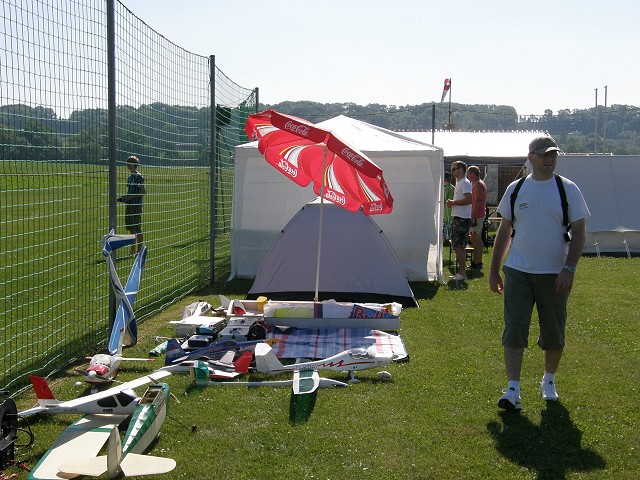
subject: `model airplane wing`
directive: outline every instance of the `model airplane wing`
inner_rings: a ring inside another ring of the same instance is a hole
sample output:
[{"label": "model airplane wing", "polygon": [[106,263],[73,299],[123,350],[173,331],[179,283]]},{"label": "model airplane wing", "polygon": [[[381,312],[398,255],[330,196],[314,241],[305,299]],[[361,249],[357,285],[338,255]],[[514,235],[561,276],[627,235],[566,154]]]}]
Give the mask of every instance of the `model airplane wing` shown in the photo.
[{"label": "model airplane wing", "polygon": [[136,296],[139,289],[142,273],[146,259],[147,248],[143,247],[136,257],[126,284],[123,289],[110,256],[106,257],[112,286],[118,306],[114,323],[109,341],[109,353],[113,355],[120,353],[123,342],[127,337],[129,345],[135,345],[137,342],[137,324],[133,308]]},{"label": "model airplane wing", "polygon": [[106,390],[61,403],[61,405],[77,406],[93,402],[119,393],[128,391],[147,384],[155,382],[170,375],[170,372],[160,370],[136,379],[113,387]]}]

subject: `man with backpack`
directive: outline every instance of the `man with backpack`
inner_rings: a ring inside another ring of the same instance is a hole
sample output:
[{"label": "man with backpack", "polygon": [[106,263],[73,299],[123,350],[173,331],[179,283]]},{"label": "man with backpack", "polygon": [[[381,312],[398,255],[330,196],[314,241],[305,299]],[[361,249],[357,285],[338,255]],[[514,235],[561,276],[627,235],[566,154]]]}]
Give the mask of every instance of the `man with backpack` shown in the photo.
[{"label": "man with backpack", "polygon": [[[491,290],[504,296],[504,326],[502,341],[508,385],[498,402],[500,408],[518,410],[522,408],[520,392],[520,375],[524,350],[528,345],[529,330],[534,303],[538,312],[540,331],[537,343],[544,353],[544,374],[540,384],[543,400],[558,401],[555,377],[565,343],[566,306],[586,237],[586,220],[590,213],[579,188],[569,180],[554,174],[559,150],[556,141],[546,134],[530,142],[528,158],[533,172],[526,177],[509,185],[497,209],[502,218],[495,239],[489,281]],[[504,260],[504,282],[499,270]]]}]

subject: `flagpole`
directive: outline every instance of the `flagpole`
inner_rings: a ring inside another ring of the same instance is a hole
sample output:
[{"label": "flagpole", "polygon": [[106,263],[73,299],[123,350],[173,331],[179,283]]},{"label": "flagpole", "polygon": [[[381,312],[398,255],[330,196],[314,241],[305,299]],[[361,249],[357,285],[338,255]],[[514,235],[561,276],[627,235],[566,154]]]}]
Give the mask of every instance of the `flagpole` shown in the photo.
[{"label": "flagpole", "polygon": [[449,79],[449,102],[448,121],[448,128],[450,132],[451,130],[451,101],[452,91],[451,93],[452,87],[452,82],[450,77]]}]

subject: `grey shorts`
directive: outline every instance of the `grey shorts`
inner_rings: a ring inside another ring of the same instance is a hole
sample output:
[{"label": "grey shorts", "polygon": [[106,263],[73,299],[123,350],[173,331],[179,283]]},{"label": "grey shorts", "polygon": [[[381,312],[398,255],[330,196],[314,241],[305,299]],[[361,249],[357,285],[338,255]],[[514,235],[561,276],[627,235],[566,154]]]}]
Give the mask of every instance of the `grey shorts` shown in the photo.
[{"label": "grey shorts", "polygon": [[555,282],[558,274],[533,274],[523,272],[504,266],[504,320],[505,324],[502,339],[502,346],[516,348],[524,348],[528,346],[529,330],[534,304],[537,310],[540,331],[537,343],[542,350],[557,350],[563,348],[565,344],[565,329],[567,314],[567,302],[570,292],[560,293],[555,292]]}]

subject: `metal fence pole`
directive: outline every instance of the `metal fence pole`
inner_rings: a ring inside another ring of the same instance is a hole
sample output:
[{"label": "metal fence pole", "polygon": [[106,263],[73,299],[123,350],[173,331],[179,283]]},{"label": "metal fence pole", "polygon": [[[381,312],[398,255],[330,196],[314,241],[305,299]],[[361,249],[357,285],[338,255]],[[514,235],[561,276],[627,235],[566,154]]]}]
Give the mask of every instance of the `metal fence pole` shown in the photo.
[{"label": "metal fence pole", "polygon": [[[116,160],[117,154],[116,131],[116,71],[115,48],[115,0],[107,0],[107,43],[108,77],[108,167],[109,196],[108,200],[109,204],[109,230],[116,231],[117,225],[117,167]],[[109,283],[109,331],[113,328],[116,312],[116,298]],[[116,259],[116,252],[111,253],[112,260],[115,265]]]},{"label": "metal fence pole", "polygon": [[211,98],[210,129],[210,191],[210,279],[209,284],[212,289],[215,283],[215,242],[217,222],[216,220],[217,174],[216,168],[217,162],[217,146],[216,123],[217,112],[216,112],[215,89],[215,55],[210,55],[210,94]]}]

